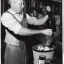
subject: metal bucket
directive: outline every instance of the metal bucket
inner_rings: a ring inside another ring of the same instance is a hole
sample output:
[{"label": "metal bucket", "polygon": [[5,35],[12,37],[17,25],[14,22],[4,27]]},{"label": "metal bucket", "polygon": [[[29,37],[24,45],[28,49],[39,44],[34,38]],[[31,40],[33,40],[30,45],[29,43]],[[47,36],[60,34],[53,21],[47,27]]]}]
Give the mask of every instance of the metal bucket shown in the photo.
[{"label": "metal bucket", "polygon": [[52,60],[53,59],[55,47],[51,50],[43,51],[36,50],[38,49],[36,48],[40,45],[35,45],[37,46],[33,46],[32,48],[34,61],[34,64],[39,64],[39,56],[46,56],[46,59],[48,59]]}]

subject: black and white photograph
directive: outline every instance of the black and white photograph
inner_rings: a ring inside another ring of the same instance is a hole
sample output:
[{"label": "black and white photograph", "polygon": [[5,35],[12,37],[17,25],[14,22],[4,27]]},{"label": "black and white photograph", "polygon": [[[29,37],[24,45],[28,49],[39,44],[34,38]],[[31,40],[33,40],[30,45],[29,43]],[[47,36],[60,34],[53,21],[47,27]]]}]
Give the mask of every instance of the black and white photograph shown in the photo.
[{"label": "black and white photograph", "polygon": [[64,5],[62,5],[64,1],[62,0],[0,0],[0,39],[1,43],[0,44],[1,45],[0,48],[1,53],[0,51],[1,58],[0,60],[1,64],[63,64],[63,56],[64,58],[63,52],[64,54],[63,50],[64,46],[63,41],[63,34],[64,36],[63,31],[64,31],[63,26],[64,23],[63,18],[63,11],[64,7],[63,7]]}]

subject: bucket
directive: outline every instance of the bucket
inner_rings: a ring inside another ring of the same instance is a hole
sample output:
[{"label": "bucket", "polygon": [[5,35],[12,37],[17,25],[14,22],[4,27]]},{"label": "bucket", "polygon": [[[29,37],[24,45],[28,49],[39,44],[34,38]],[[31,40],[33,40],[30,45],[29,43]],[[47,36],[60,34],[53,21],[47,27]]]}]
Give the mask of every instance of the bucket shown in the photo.
[{"label": "bucket", "polygon": [[46,59],[48,59],[52,60],[53,59],[55,47],[51,50],[47,50],[45,51],[41,50],[43,51],[37,50],[37,47],[40,45],[36,45],[32,47],[33,55],[34,60],[34,64],[39,64],[39,56],[46,56]]}]

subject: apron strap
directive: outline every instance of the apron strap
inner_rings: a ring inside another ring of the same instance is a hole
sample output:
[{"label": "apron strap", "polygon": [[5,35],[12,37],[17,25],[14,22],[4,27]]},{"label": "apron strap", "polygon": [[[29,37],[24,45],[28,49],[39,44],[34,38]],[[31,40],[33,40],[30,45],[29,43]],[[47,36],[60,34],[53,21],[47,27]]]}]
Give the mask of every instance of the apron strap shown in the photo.
[{"label": "apron strap", "polygon": [[27,27],[27,19],[23,17],[22,21],[21,22],[13,15],[15,14],[10,13],[12,12],[6,11],[9,13],[16,19],[18,23],[24,27]]},{"label": "apron strap", "polygon": [[15,18],[17,22],[22,25],[22,23],[13,15],[15,14],[10,13],[12,12],[6,11],[14,17],[14,20]]}]

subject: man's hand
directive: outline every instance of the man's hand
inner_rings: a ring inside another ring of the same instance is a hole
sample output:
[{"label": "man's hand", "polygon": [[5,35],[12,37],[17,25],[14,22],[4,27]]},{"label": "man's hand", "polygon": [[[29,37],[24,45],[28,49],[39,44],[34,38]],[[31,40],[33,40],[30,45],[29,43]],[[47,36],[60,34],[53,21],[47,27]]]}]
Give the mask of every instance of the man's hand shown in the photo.
[{"label": "man's hand", "polygon": [[49,13],[51,10],[50,6],[47,6],[46,9]]},{"label": "man's hand", "polygon": [[42,30],[42,34],[51,36],[52,34],[52,29],[44,29],[46,30]]}]

